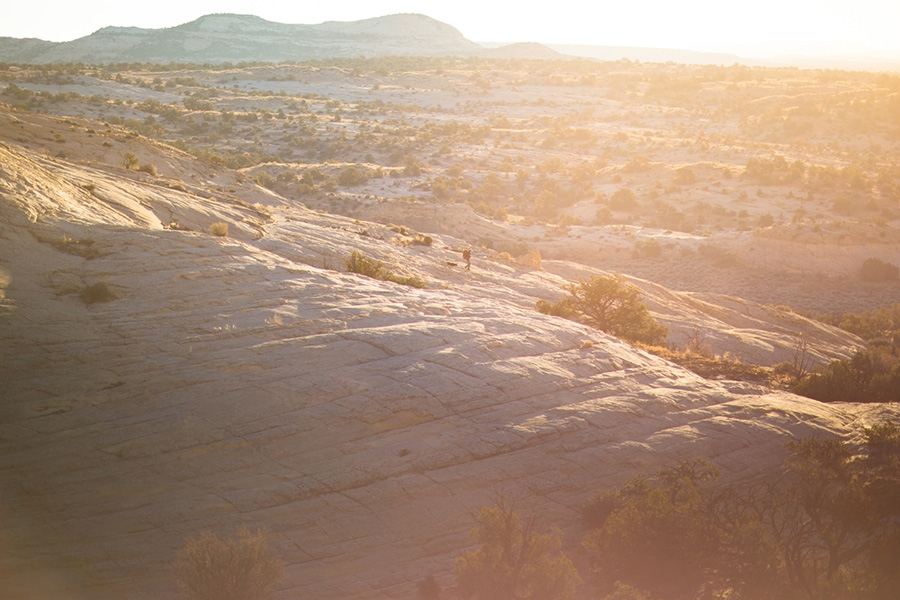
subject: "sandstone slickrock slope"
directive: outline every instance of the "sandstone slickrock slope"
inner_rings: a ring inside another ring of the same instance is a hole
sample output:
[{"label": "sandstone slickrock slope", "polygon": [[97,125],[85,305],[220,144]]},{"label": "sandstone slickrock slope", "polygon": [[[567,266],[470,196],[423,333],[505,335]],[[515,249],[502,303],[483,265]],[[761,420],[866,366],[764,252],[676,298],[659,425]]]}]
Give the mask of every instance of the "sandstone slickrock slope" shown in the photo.
[{"label": "sandstone slickrock slope", "polygon": [[[160,145],[141,148],[166,167],[156,179],[96,162],[69,162],[0,143],[0,383],[0,576],[18,598],[98,599],[175,597],[170,564],[186,537],[207,528],[226,533],[241,525],[267,528],[288,571],[278,598],[413,599],[420,580],[433,573],[442,587],[452,587],[452,558],[467,546],[472,514],[498,490],[521,492],[526,507],[565,527],[568,541],[577,547],[579,508],[596,490],[615,485],[633,473],[701,454],[720,466],[728,477],[745,477],[780,463],[782,444],[792,436],[835,433],[852,436],[894,408],[827,405],[740,382],[707,380],[594,330],[535,312],[534,300],[559,293],[563,278],[583,273],[577,265],[562,262],[537,271],[500,262],[480,252],[470,273],[459,268],[460,238],[435,234],[432,246],[413,246],[388,227],[309,211]],[[655,313],[673,323],[705,314],[706,324],[725,323],[756,341],[777,335],[762,309],[747,317],[738,307],[682,298],[646,283]],[[343,272],[342,263],[353,249],[385,262],[398,272],[423,278],[430,287],[420,290]],[[852,347],[853,339],[823,329],[821,346]],[[99,283],[116,298],[101,302],[84,291]],[[228,238],[206,233],[216,220],[229,223]]]}]

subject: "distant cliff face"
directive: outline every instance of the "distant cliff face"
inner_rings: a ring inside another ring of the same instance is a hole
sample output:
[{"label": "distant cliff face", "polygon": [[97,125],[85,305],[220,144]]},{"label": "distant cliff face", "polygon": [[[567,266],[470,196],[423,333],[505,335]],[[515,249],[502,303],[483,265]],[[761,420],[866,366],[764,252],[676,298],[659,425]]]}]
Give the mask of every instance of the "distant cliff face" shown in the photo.
[{"label": "distant cliff face", "polygon": [[351,22],[329,22],[313,25],[275,23],[250,15],[219,14],[205,16],[186,24],[164,29],[145,29],[130,27],[106,27],[88,36],[68,42],[54,43],[35,40],[0,39],[0,61],[37,63],[64,62],[104,63],[133,61],[150,62],[223,62],[303,60],[316,58],[400,55],[433,56],[459,55],[464,56],[479,55],[485,51],[482,47],[466,39],[453,27],[420,14],[399,14]]}]

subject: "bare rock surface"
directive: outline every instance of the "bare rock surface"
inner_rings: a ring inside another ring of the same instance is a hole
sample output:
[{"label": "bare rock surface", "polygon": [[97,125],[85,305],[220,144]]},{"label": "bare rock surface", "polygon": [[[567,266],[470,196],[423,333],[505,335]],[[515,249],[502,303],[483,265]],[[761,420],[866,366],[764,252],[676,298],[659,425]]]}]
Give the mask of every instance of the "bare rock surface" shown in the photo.
[{"label": "bare rock surface", "polygon": [[[0,507],[5,525],[0,538],[0,574],[19,598],[159,598],[175,596],[170,566],[185,538],[207,528],[226,534],[241,525],[267,528],[288,570],[278,598],[412,599],[422,578],[433,573],[442,587],[452,587],[452,559],[468,546],[472,515],[500,489],[521,493],[526,507],[565,527],[569,544],[577,548],[579,509],[597,490],[614,486],[633,474],[699,455],[716,463],[729,478],[748,477],[781,463],[783,443],[794,436],[837,434],[851,436],[896,408],[825,404],[741,382],[707,380],[586,326],[536,313],[533,302],[560,296],[564,282],[599,272],[572,263],[548,260],[543,271],[502,262],[495,253],[477,252],[471,272],[460,265],[461,239],[435,233],[432,246],[415,245],[385,225],[345,219],[285,204],[262,210],[250,190],[243,202],[149,184],[111,169],[52,160],[12,146],[0,146]],[[734,298],[676,293],[637,279],[656,315],[674,330],[703,326],[717,348],[777,362],[802,332],[823,360],[852,350],[858,340],[833,329]],[[343,262],[353,249],[384,262],[399,274],[423,278],[429,288],[417,289],[343,272]],[[229,223],[228,238],[205,233],[212,222]]]}]

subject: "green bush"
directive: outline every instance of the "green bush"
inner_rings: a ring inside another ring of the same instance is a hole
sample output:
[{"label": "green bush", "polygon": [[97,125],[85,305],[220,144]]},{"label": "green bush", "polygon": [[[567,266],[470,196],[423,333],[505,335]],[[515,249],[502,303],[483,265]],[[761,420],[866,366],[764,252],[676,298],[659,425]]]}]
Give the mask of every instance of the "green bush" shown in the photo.
[{"label": "green bush", "polygon": [[356,251],[352,251],[349,259],[345,260],[345,266],[347,271],[376,279],[385,279],[391,272],[382,262],[366,257],[363,253]]},{"label": "green bush", "polygon": [[381,262],[367,257],[359,251],[352,251],[350,257],[345,262],[345,266],[347,271],[372,278],[396,283],[422,289],[426,287],[426,283],[419,278],[411,276],[401,276],[396,274],[387,267]]},{"label": "green bush", "polygon": [[668,336],[668,329],[650,316],[649,311],[640,300],[641,293],[638,288],[628,283],[619,275],[612,276],[594,276],[588,280],[566,286],[569,296],[554,304],[542,300],[537,302],[536,309],[542,313],[558,316],[578,321],[627,340],[654,345],[663,344]]},{"label": "green bush", "polygon": [[622,211],[634,211],[637,207],[637,197],[634,191],[629,188],[619,188],[611,197],[609,201],[609,208],[613,210]]},{"label": "green bush", "polygon": [[340,172],[337,179],[338,184],[342,186],[354,186],[361,185],[367,182],[368,178],[367,173],[354,166],[349,166]]},{"label": "green bush", "polygon": [[815,315],[816,319],[843,329],[860,337],[867,341],[879,339],[891,340],[900,345],[900,303],[896,302],[891,305],[859,313],[854,313]]},{"label": "green bush", "polygon": [[558,530],[540,531],[535,518],[523,518],[515,509],[514,504],[501,499],[492,507],[483,507],[477,517],[477,527],[471,531],[471,538],[482,545],[479,549],[457,558],[455,567],[459,593],[463,598],[481,600],[568,600],[573,597],[580,579],[573,564],[561,551],[561,535]]},{"label": "green bush", "polygon": [[697,179],[696,175],[690,167],[682,167],[677,169],[675,173],[674,182],[679,185],[688,185],[696,183]]},{"label": "green bush", "polygon": [[853,457],[854,446],[835,438],[803,438],[785,444],[789,455],[783,467],[759,480],[720,484],[716,468],[702,460],[686,461],[658,472],[655,477],[636,476],[617,489],[601,492],[586,509],[590,531],[583,544],[591,555],[598,594],[625,586],[636,586],[656,597],[683,600],[701,598],[770,598],[774,600],[885,600],[896,597],[900,540],[900,505],[895,501],[900,489],[900,433],[890,420],[866,430],[866,444],[861,457]]},{"label": "green bush", "polygon": [[895,265],[891,263],[882,261],[874,257],[870,257],[864,261],[860,270],[860,276],[863,280],[873,282],[893,281],[897,279],[900,274],[900,269]]},{"label": "green bush", "polygon": [[826,368],[817,370],[803,379],[791,389],[794,393],[825,402],[900,402],[900,359],[891,351],[875,348],[857,352],[850,360],[837,360],[830,363]]}]

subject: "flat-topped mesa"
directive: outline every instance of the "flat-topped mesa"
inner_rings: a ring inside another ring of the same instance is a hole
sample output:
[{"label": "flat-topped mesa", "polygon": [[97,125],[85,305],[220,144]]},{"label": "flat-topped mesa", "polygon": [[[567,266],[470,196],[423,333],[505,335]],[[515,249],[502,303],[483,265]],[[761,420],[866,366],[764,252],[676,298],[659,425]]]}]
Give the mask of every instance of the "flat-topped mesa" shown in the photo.
[{"label": "flat-topped mesa", "polygon": [[266,20],[254,15],[245,14],[217,13],[202,16],[195,20],[178,26],[174,29],[194,31],[227,33],[232,31],[241,32],[258,29],[273,29],[280,26],[285,27],[284,25]]},{"label": "flat-topped mesa", "polygon": [[468,40],[454,27],[420,14],[399,14],[348,22],[332,21],[316,25],[276,23],[253,15],[231,14],[210,14],[179,26],[157,29],[145,29],[134,27],[105,27],[88,36],[64,43],[30,44],[27,50],[10,43],[0,45],[0,60],[37,63],[63,62],[105,63],[127,61],[156,62],[221,62],[250,61],[273,62],[314,58],[400,55],[411,56],[465,56],[484,55],[487,50]]}]

